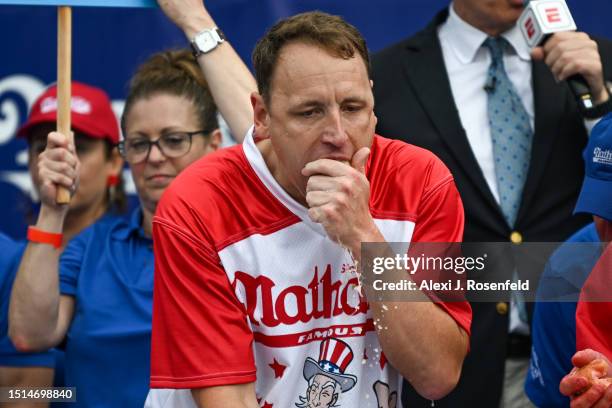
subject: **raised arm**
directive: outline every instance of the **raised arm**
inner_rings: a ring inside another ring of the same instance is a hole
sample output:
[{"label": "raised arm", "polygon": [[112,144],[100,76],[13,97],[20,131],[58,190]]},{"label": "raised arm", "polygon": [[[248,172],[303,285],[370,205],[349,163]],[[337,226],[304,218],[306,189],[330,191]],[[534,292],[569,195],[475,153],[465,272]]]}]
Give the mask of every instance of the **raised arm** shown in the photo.
[{"label": "raised arm", "polygon": [[[59,296],[59,257],[62,250],[49,244],[29,242],[23,257],[12,290],[9,312],[9,335],[18,350],[29,352],[45,350],[60,343],[65,336],[74,312],[74,298],[67,296]],[[38,219],[35,227],[43,232],[61,234],[68,206],[55,204],[57,185],[73,189],[78,180],[79,163],[73,146],[65,136],[54,132],[49,135],[47,147],[39,157],[38,173],[42,183],[40,192],[42,204]]]},{"label": "raised arm", "polygon": [[[221,114],[227,122],[234,137],[241,142],[253,122],[253,113],[250,101],[250,95],[257,90],[255,78],[227,40],[212,51],[202,55],[198,58],[198,62],[207,81],[216,104]],[[168,17],[182,30],[189,42],[200,32],[217,26],[201,0],[158,0],[159,5]]]}]

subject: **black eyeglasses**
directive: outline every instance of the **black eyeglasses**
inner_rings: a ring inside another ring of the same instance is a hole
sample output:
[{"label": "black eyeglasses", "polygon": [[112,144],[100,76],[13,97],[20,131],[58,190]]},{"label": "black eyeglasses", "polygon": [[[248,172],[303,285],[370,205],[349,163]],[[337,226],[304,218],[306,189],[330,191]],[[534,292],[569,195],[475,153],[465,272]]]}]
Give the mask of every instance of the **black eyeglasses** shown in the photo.
[{"label": "black eyeglasses", "polygon": [[120,153],[129,164],[137,164],[147,160],[151,151],[153,145],[157,146],[161,153],[168,158],[177,158],[186,154],[190,151],[193,136],[199,134],[205,135],[210,132],[203,130],[189,132],[175,132],[162,135],[156,140],[152,141],[145,137],[140,136],[126,139],[118,143],[118,148]]}]

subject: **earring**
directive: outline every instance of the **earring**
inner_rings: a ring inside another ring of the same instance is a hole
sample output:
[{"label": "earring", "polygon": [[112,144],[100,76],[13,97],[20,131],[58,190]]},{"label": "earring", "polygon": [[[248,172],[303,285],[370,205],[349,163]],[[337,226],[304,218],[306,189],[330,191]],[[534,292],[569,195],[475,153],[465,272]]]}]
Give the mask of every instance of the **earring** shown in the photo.
[{"label": "earring", "polygon": [[119,183],[119,176],[117,175],[109,175],[107,179],[107,186],[112,187],[114,187],[118,185]]},{"label": "earring", "polygon": [[107,182],[109,198],[109,202],[112,206],[115,200],[117,192],[117,186],[119,185],[120,179],[118,175],[109,175],[107,178]]}]

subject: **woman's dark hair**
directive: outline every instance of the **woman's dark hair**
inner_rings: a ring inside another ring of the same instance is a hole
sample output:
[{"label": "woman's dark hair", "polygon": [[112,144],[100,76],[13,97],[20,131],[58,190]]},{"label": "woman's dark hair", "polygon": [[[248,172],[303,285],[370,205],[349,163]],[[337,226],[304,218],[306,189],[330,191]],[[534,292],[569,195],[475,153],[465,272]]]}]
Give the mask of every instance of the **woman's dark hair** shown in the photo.
[{"label": "woman's dark hair", "polygon": [[130,81],[128,94],[121,119],[121,128],[125,136],[127,117],[135,102],[139,100],[149,98],[157,94],[164,93],[186,98],[193,103],[199,121],[200,129],[205,130],[206,136],[219,127],[217,119],[217,109],[203,74],[193,54],[187,50],[171,50],[157,53],[148,58],[137,70]]}]

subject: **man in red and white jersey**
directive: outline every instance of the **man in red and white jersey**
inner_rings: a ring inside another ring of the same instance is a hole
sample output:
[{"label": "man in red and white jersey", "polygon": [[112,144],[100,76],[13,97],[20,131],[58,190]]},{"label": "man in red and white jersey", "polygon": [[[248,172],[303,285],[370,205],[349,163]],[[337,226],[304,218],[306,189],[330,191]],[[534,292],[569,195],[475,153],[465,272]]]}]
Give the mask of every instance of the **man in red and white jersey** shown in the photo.
[{"label": "man in red and white jersey", "polygon": [[[314,11],[279,21],[257,44],[253,56],[259,92],[251,96],[254,112],[254,126],[248,133],[243,144],[208,156],[184,171],[166,191],[154,217],[155,275],[151,387],[147,407],[199,406],[208,408],[225,407],[397,407],[403,375],[428,399],[438,399],[455,388],[468,347],[472,311],[467,302],[368,302],[357,289],[358,280],[353,271],[361,259],[361,242],[459,242],[462,238],[464,218],[462,205],[449,170],[430,152],[402,142],[386,140],[373,134],[376,121],[366,44],[357,30],[340,18]],[[197,13],[181,13],[191,27],[198,25]]]}]

